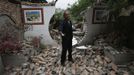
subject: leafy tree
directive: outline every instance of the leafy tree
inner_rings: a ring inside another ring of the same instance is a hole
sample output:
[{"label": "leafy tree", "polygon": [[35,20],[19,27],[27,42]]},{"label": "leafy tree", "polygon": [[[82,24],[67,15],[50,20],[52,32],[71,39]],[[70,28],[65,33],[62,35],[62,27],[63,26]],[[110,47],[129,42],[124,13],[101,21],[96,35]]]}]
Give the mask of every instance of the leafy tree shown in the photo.
[{"label": "leafy tree", "polygon": [[95,0],[77,0],[79,1],[75,3],[71,6],[72,7],[68,9],[71,11],[72,16],[76,19],[80,19],[82,18],[78,15],[89,6],[91,6],[94,1]]},{"label": "leafy tree", "polygon": [[[118,17],[120,12],[122,8],[126,8],[131,5],[134,5],[134,0],[103,0],[101,1],[105,2],[108,7],[108,9],[110,12],[110,14],[115,16]],[[71,11],[72,16],[76,19],[80,19],[80,18],[79,14],[89,6],[93,6],[91,5],[96,1],[94,0],[78,0],[78,2],[77,2],[71,6],[72,7],[68,9]]]},{"label": "leafy tree", "polygon": [[119,12],[120,13],[122,8],[127,8],[129,6],[134,4],[134,0],[104,0],[106,3],[108,7],[108,10],[113,14],[117,16],[119,16]]}]

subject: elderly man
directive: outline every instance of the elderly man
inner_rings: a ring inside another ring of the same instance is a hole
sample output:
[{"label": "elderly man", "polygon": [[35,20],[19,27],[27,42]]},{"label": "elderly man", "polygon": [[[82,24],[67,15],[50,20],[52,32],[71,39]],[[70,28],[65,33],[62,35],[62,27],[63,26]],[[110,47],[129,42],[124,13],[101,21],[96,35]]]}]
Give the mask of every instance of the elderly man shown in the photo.
[{"label": "elderly man", "polygon": [[61,65],[64,66],[65,66],[66,56],[68,50],[68,61],[69,61],[73,62],[72,53],[72,39],[73,35],[72,31],[73,31],[72,27],[72,23],[70,19],[69,12],[67,11],[65,11],[63,16],[64,18],[65,19],[61,22],[60,27],[60,33],[62,37],[62,48],[61,61]]}]

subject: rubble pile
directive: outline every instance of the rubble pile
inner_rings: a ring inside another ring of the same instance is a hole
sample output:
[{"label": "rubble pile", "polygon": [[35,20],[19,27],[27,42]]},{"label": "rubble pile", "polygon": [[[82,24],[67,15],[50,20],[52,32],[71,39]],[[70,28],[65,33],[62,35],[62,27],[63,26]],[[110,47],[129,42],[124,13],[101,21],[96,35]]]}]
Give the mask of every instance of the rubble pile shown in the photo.
[{"label": "rubble pile", "polygon": [[113,32],[109,34],[105,34],[99,35],[100,36],[96,37],[96,40],[94,42],[94,46],[98,47],[98,50],[100,47],[101,51],[106,51],[107,50],[108,52],[108,49],[110,53],[111,52],[113,54],[125,54],[123,55],[127,54],[125,55],[131,55],[131,57],[134,57],[134,51],[133,50],[126,47],[125,46],[125,42],[126,38],[125,35],[122,34],[118,32],[116,33],[117,32]]},{"label": "rubble pile", "polygon": [[105,45],[109,45],[115,47],[119,47],[124,46],[125,42],[127,38],[128,37],[124,36],[126,35],[120,32],[117,31],[113,32],[106,34],[99,34],[95,39],[95,43],[93,44],[97,45],[101,43],[102,44],[105,46]]},{"label": "rubble pile", "polygon": [[[31,45],[30,45],[31,43],[29,42],[24,43],[22,44],[26,46],[23,47],[23,49],[22,52],[16,54],[19,54],[17,55],[22,54],[28,58],[27,62],[23,64],[20,66],[11,66],[7,65],[5,68],[5,74],[3,75],[44,75],[47,70],[48,68],[48,70],[50,69],[52,70],[54,66],[51,65],[53,65],[57,62],[57,58],[56,58],[58,54],[56,54],[58,53],[54,51],[56,51],[55,48],[52,48],[52,50],[50,49],[46,49],[41,52],[42,51],[37,51],[37,48],[35,51],[35,48]],[[25,48],[25,51],[23,51],[24,50]]]},{"label": "rubble pile", "polygon": [[132,62],[127,64],[126,66],[128,66],[128,68],[131,74],[134,74],[134,61]]},{"label": "rubble pile", "polygon": [[[124,73],[126,74],[124,75],[132,75],[134,74],[133,70],[134,72],[134,68],[133,64],[134,65],[133,63],[134,59],[133,61],[134,55],[134,51],[124,46],[127,38],[126,37],[123,33],[117,32],[111,32],[113,33],[105,34],[101,34],[95,38],[94,45],[94,49],[95,49],[99,52],[103,52],[100,54],[104,54],[104,55],[109,57],[112,61],[113,62],[117,65],[119,69],[119,73],[122,73],[120,74],[123,75],[123,72]],[[125,71],[121,72],[120,71],[120,70],[124,70],[125,69]],[[129,71],[129,74],[126,72],[127,71]]]},{"label": "rubble pile", "polygon": [[[39,54],[31,56],[30,57],[27,63],[25,63],[20,66],[16,66],[10,67],[11,66],[6,66],[5,70],[6,74],[4,75],[129,75],[128,71],[126,70],[120,70],[117,65],[113,63],[110,59],[103,55],[100,55],[100,53],[98,53],[95,47],[93,48],[88,48],[87,52],[86,50],[86,55],[82,55],[84,54],[82,52],[75,49],[73,49],[73,53],[72,51],[73,57],[75,62],[73,63],[66,61],[65,66],[64,67],[60,65],[60,49],[56,48],[49,48],[42,50]],[[27,47],[29,47],[28,45]]]},{"label": "rubble pile", "polygon": [[39,54],[39,51],[41,50],[37,49],[39,50],[35,49],[35,48],[32,44],[31,42],[25,40],[19,43],[21,43],[21,50],[17,51],[12,51],[11,53],[7,52],[10,54],[19,55],[23,55],[27,57],[33,56]]}]

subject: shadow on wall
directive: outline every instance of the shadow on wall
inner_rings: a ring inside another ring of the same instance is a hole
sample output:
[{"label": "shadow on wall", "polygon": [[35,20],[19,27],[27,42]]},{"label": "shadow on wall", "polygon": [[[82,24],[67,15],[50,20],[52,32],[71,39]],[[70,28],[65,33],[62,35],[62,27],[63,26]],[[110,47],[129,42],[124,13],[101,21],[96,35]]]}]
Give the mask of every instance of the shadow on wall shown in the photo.
[{"label": "shadow on wall", "polygon": [[127,38],[126,45],[129,49],[130,48],[134,49],[134,33],[133,35],[134,29],[134,13],[130,13],[132,14],[129,16],[123,16],[119,17],[117,22],[116,23],[114,27],[114,29],[119,30],[123,33],[125,33]]},{"label": "shadow on wall", "polygon": [[60,42],[61,38],[59,32],[60,18],[59,20],[58,16],[55,15],[51,18],[49,26],[49,31],[52,38],[54,40],[59,44],[60,44],[61,40]]}]

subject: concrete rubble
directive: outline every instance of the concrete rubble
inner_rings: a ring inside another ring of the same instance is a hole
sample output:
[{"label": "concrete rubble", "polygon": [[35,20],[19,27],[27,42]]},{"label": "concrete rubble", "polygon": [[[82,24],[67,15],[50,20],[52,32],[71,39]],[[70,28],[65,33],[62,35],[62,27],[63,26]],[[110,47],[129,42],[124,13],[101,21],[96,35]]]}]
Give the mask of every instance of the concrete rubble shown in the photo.
[{"label": "concrete rubble", "polygon": [[[83,53],[75,48],[73,50],[73,57],[75,62],[73,63],[66,61],[65,65],[66,65],[65,67],[61,66],[60,63],[60,57],[61,49],[56,47],[50,47],[45,49],[41,51],[36,49],[36,51],[34,51],[35,49],[31,44],[30,46],[30,42],[26,42],[28,43],[24,43],[22,44],[26,46],[23,47],[24,52],[23,52],[20,54],[23,54],[29,58],[29,60],[25,63],[20,66],[8,66],[8,64],[5,68],[5,74],[3,75],[133,75],[134,73],[134,61],[133,63],[129,63],[125,68],[126,69],[122,68],[122,65],[117,65],[112,62],[111,59],[110,59],[100,52],[96,51],[98,50],[98,47],[96,46],[89,46],[91,47],[87,49],[86,54],[87,55],[83,55]],[[27,50],[31,50],[33,51],[29,51]],[[28,51],[27,53],[24,51]],[[101,49],[100,47],[99,49]]]},{"label": "concrete rubble", "polygon": [[103,33],[102,35],[102,33],[98,35],[96,35],[98,36],[94,38],[94,44],[97,45],[101,45],[105,46],[110,45],[113,47],[119,48],[120,47],[124,46],[125,44],[127,39],[126,35],[121,32],[117,31],[114,31],[110,33],[104,33],[106,34]]}]

